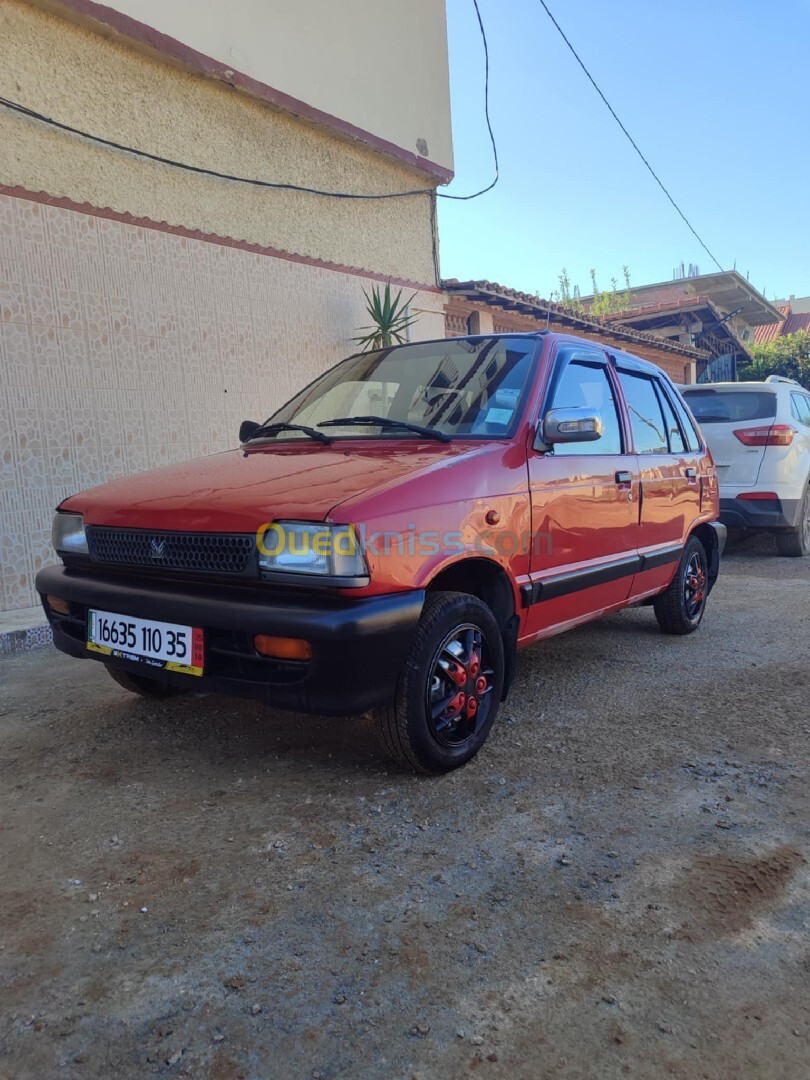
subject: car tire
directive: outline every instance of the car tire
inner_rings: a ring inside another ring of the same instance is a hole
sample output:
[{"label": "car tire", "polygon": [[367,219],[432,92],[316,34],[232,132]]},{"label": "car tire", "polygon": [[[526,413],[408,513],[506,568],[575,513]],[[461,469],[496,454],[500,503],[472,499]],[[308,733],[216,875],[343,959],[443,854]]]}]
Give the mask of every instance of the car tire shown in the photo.
[{"label": "car tire", "polygon": [[462,766],[478,753],[493,727],[502,695],[504,680],[504,647],[500,629],[489,607],[476,597],[465,593],[447,591],[429,594],[406,662],[398,681],[396,698],[393,704],[377,710],[377,720],[385,749],[392,758],[405,767],[422,774],[441,774]]},{"label": "car tire", "polygon": [[111,665],[105,665],[107,671],[113,680],[119,685],[130,692],[141,696],[158,699],[171,697],[180,695],[186,692],[178,687],[170,686],[162,682],[122,670]]},{"label": "car tire", "polygon": [[659,626],[663,632],[676,635],[687,635],[697,630],[703,617],[708,591],[708,561],[705,548],[699,539],[691,537],[685,546],[674,578],[666,591],[655,598],[653,606]]},{"label": "car tire", "polygon": [[801,507],[798,527],[776,533],[777,548],[780,555],[788,557],[801,557],[810,555],[810,486],[805,492]]}]

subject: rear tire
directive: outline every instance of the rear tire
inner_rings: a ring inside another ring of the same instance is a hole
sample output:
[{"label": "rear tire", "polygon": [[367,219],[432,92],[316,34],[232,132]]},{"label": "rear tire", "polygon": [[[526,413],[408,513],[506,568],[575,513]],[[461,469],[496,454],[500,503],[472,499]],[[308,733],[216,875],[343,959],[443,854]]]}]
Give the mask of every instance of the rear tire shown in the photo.
[{"label": "rear tire", "polygon": [[476,755],[488,737],[496,718],[504,684],[504,652],[501,631],[490,608],[475,596],[457,592],[439,592],[428,595],[413,644],[398,682],[395,703],[375,711],[385,749],[392,758],[405,767],[423,774],[441,774],[464,765]]},{"label": "rear tire", "polygon": [[777,548],[780,555],[788,557],[801,557],[810,555],[810,487],[808,487],[803,498],[798,525],[792,529],[780,531],[776,533]]},{"label": "rear tire", "polygon": [[705,548],[699,539],[692,537],[688,541],[684,549],[674,578],[667,590],[655,598],[653,606],[659,626],[663,632],[676,635],[687,635],[697,630],[703,617],[708,590],[708,562]]},{"label": "rear tire", "polygon": [[176,696],[186,692],[182,689],[168,685],[157,680],[145,677],[119,669],[111,665],[106,665],[106,669],[112,679],[122,687],[130,692],[141,696],[158,699]]}]

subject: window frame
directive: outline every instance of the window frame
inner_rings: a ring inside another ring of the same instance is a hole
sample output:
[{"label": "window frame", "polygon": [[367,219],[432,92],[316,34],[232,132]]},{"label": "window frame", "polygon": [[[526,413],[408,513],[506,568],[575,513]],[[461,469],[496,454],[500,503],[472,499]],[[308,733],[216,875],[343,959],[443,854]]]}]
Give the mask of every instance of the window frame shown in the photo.
[{"label": "window frame", "polygon": [[[688,453],[697,454],[705,449],[705,441],[686,401],[673,386],[669,395],[671,403],[681,423],[681,427],[684,434]],[[690,444],[692,435],[696,443],[694,447]]]},{"label": "window frame", "polygon": [[[617,379],[619,383],[628,419],[629,433],[632,443],[632,453],[641,457],[653,456],[672,453],[669,449],[669,436],[665,417],[657,385],[660,381],[659,377],[653,372],[649,372],[641,369],[636,370],[622,365],[617,365]],[[630,408],[621,379],[622,375],[643,380],[651,384],[660,411],[667,447],[667,451],[655,450],[639,450],[636,445],[636,441]]]},{"label": "window frame", "polygon": [[542,401],[535,427],[534,449],[546,453],[552,453],[556,456],[585,457],[600,456],[596,451],[592,454],[567,454],[563,448],[567,444],[560,444],[550,447],[543,441],[543,425],[546,414],[553,408],[554,398],[564,373],[572,363],[602,369],[612,392],[618,425],[621,450],[617,453],[601,451],[601,456],[617,458],[628,454],[628,434],[624,417],[623,398],[620,393],[612,363],[607,353],[598,347],[583,346],[568,342],[560,342],[552,359],[552,374]]},{"label": "window frame", "polygon": [[654,384],[659,397],[668,406],[674,417],[680,434],[684,449],[675,451],[672,447],[671,431],[668,426],[666,431],[667,437],[667,443],[670,454],[687,454],[695,451],[690,451],[687,433],[684,429],[684,418],[679,413],[667,390],[667,386],[663,379],[656,376],[654,379]]}]

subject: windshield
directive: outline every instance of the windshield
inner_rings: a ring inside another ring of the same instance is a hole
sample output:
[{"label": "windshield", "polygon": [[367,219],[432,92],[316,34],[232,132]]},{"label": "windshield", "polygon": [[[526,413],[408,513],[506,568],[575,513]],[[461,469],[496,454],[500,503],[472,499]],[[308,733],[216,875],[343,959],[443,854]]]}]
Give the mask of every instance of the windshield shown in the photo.
[{"label": "windshield", "polygon": [[698,422],[704,424],[748,422],[757,419],[770,419],[775,417],[777,401],[775,393],[770,391],[740,390],[724,390],[700,389],[681,390],[683,395]]},{"label": "windshield", "polygon": [[[410,439],[425,438],[419,432],[398,426],[384,427],[383,420],[432,429],[447,436],[500,437],[510,435],[518,420],[537,342],[534,338],[493,337],[416,343],[349,357],[315,381],[274,414],[266,423],[293,423],[315,428],[326,421],[366,418],[374,423],[326,426],[322,429],[330,438],[359,437]],[[277,437],[285,439],[306,438],[303,434],[285,431]]]}]

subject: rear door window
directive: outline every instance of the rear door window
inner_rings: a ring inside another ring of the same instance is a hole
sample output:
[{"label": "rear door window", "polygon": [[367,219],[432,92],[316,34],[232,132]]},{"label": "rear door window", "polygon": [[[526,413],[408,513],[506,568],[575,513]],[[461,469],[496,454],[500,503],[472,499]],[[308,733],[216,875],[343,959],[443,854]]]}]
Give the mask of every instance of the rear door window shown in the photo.
[{"label": "rear door window", "polygon": [[694,422],[684,405],[684,403],[678,393],[673,391],[672,395],[670,399],[677,414],[681,422],[682,428],[685,435],[688,448],[691,452],[700,450],[702,443]]},{"label": "rear door window", "polygon": [[667,427],[652,379],[642,375],[633,374],[619,370],[618,375],[630,415],[631,424],[636,454],[665,454],[669,452],[666,430]]},{"label": "rear door window", "polygon": [[686,452],[687,447],[676,416],[662,383],[658,379],[656,386],[660,397],[666,425],[670,453],[682,453]]},{"label": "rear door window", "polygon": [[777,409],[777,401],[776,394],[770,391],[752,390],[715,390],[706,388],[684,389],[683,395],[698,422],[702,424],[745,423],[759,419],[766,420],[775,418]]}]

